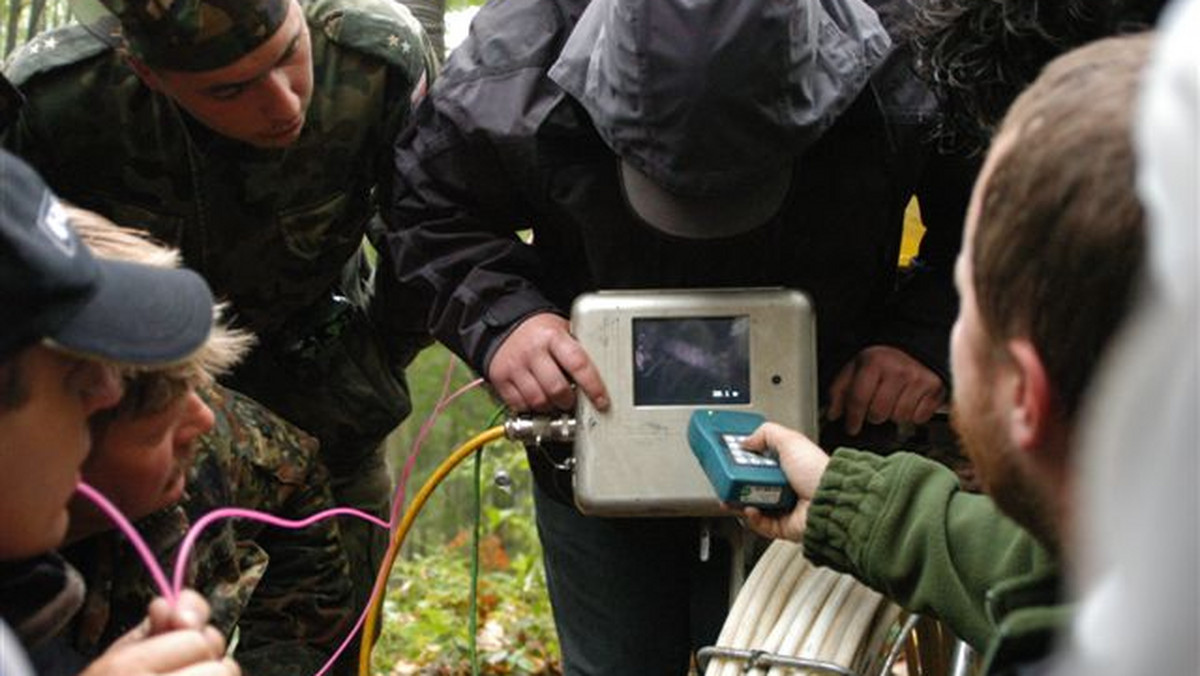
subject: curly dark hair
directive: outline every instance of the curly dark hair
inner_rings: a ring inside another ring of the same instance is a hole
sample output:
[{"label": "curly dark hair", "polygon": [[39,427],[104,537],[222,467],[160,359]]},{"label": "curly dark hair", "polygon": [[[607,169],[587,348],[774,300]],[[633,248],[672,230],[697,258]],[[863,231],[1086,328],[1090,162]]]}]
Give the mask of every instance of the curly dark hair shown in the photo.
[{"label": "curly dark hair", "polygon": [[1044,65],[1058,55],[1101,37],[1143,30],[1153,25],[1168,0],[914,0],[913,14],[904,30],[915,51],[917,71],[934,90],[942,104],[943,116],[938,135],[943,144],[957,150],[982,151],[1010,103],[1036,77]]}]

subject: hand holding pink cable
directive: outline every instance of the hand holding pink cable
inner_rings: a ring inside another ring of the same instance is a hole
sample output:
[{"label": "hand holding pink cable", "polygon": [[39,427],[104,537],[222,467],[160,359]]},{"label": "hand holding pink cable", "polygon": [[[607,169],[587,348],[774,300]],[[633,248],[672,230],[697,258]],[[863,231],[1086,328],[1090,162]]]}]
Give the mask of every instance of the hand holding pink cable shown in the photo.
[{"label": "hand holding pink cable", "polygon": [[[163,596],[171,605],[175,605],[184,587],[188,559],[196,541],[206,528],[214,522],[226,518],[246,518],[278,527],[293,529],[304,528],[318,521],[337,516],[350,516],[368,521],[384,529],[390,529],[388,522],[361,511],[350,508],[335,508],[317,513],[300,520],[289,520],[253,510],[238,508],[221,508],[204,515],[189,529],[178,552],[173,571],[173,582],[169,582],[158,560],[138,531],[111,501],[87,484],[80,482],[77,487],[78,491],[97,505],[117,526],[126,536],[143,561]],[[357,634],[366,616],[364,611],[350,633],[322,668],[315,676],[321,676],[327,672]]]},{"label": "hand holding pink cable", "polygon": [[168,581],[162,567],[149,547],[134,526],[114,504],[94,488],[83,482],[78,483],[77,490],[100,508],[126,536],[142,559],[164,598],[173,604],[183,588],[187,561],[197,539],[212,522],[226,518],[245,518],[288,529],[300,529],[322,520],[336,516],[348,515],[368,521],[387,530],[397,519],[399,509],[404,503],[404,489],[416,455],[433,422],[446,406],[463,394],[481,384],[482,380],[478,378],[447,397],[443,396],[420,431],[410,459],[406,465],[403,479],[398,487],[397,503],[393,511],[391,523],[353,508],[335,508],[317,513],[301,520],[289,520],[259,511],[239,508],[221,508],[204,515],[188,531],[178,553],[173,570],[172,583]]},{"label": "hand holding pink cable", "polygon": [[[78,491],[98,506],[123,532],[145,564],[164,599],[174,607],[184,587],[188,560],[197,540],[207,527],[216,521],[227,518],[246,518],[282,528],[301,529],[328,518],[339,516],[350,516],[368,521],[379,527],[390,530],[399,519],[399,512],[405,501],[405,488],[422,443],[439,414],[454,400],[482,383],[482,379],[476,379],[451,394],[447,394],[454,365],[453,359],[448,367],[440,399],[420,430],[398,486],[391,521],[386,521],[361,511],[345,507],[329,509],[299,520],[290,520],[254,510],[229,507],[215,510],[202,516],[187,532],[176,557],[170,582],[156,557],[134,526],[111,501],[87,484],[79,482]],[[383,593],[382,585],[377,581],[368,604],[347,636],[322,668],[314,676],[321,676],[327,672],[359,632],[378,594]]]}]

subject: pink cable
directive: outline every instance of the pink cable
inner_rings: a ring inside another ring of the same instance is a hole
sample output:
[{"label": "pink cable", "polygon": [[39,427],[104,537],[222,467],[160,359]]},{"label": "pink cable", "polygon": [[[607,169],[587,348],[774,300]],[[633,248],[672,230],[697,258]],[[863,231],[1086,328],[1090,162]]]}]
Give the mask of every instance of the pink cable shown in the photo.
[{"label": "pink cable", "polygon": [[79,482],[76,489],[94,503],[113,521],[129,540],[142,559],[163,596],[174,606],[177,597],[167,579],[165,573],[149,547],[138,531],[113,503],[93,488],[85,483]]},{"label": "pink cable", "polygon": [[376,596],[382,592],[382,581],[377,579],[368,598],[368,602],[351,630],[346,637],[319,671],[313,676],[324,676],[338,659],[361,630]]},{"label": "pink cable", "polygon": [[[174,605],[183,588],[188,559],[200,535],[212,523],[223,518],[246,518],[273,526],[291,529],[305,528],[318,521],[338,516],[352,516],[389,530],[396,521],[405,499],[405,489],[422,444],[440,413],[455,400],[484,382],[482,378],[473,380],[446,397],[455,363],[452,358],[447,370],[442,392],[443,396],[420,429],[408,458],[397,490],[390,521],[386,521],[362,511],[343,507],[329,509],[299,520],[290,520],[254,510],[230,507],[214,510],[201,517],[188,530],[178,553],[171,583],[151,549],[133,525],[112,502],[92,487],[81,481],[76,487],[79,492],[98,506],[122,531],[143,561],[163,597]],[[325,664],[314,676],[323,676],[359,633],[374,599],[382,591],[377,583],[373,589],[366,607],[349,633]]]},{"label": "pink cable", "polygon": [[[187,561],[196,541],[204,529],[213,522],[225,518],[247,518],[274,526],[292,529],[300,529],[327,518],[345,515],[358,518],[390,531],[390,524],[375,516],[356,509],[341,507],[322,511],[300,520],[289,520],[254,510],[238,508],[221,508],[205,514],[188,531],[178,553],[174,571],[174,589],[177,594],[182,591]],[[359,632],[371,606],[369,602],[346,637],[322,667],[314,676],[323,676],[333,665]],[[378,590],[373,588],[369,599],[374,599]]]},{"label": "pink cable", "polygon": [[[183,589],[187,561],[196,541],[204,530],[212,523],[223,518],[245,518],[288,529],[300,529],[327,518],[346,515],[362,519],[382,528],[390,530],[390,524],[375,516],[350,508],[334,508],[317,513],[300,520],[289,520],[259,511],[239,508],[221,508],[205,514],[189,528],[178,553],[173,574],[173,583],[168,583],[166,575],[151,549],[133,525],[111,501],[89,485],[79,482],[76,489],[94,503],[114,522],[130,541],[150,572],[163,597],[173,605]],[[323,666],[314,676],[324,676],[360,631],[370,608],[368,604],[347,636]],[[380,591],[377,584],[373,589],[370,598],[374,598]]]},{"label": "pink cable", "polygon": [[446,399],[449,391],[454,371],[458,363],[456,355],[449,353],[441,389],[433,409],[422,424],[414,441],[400,479],[395,487],[390,516],[390,522],[396,525],[405,500],[407,482],[415,465],[415,461],[420,444],[431,428],[439,412],[439,408]]},{"label": "pink cable", "polygon": [[[334,516],[350,516],[367,521],[386,530],[391,530],[390,524],[377,516],[346,507],[335,507],[299,520],[282,519],[277,516],[254,510],[231,507],[213,510],[199,519],[189,528],[175,560],[174,583],[167,581],[167,577],[144,538],[119,509],[98,491],[80,480],[76,489],[101,509],[125,535],[138,553],[162,595],[173,606],[184,588],[184,576],[187,569],[187,561],[201,533],[215,521],[222,519],[250,519],[267,525],[296,530],[307,527]],[[324,676],[359,633],[371,607],[368,603],[347,636],[325,664],[314,676]],[[371,600],[380,592],[377,585],[371,592]]]},{"label": "pink cable", "polygon": [[406,488],[422,445],[441,412],[459,397],[482,384],[484,379],[478,378],[461,387],[452,394],[439,401],[430,415],[422,425],[414,442],[400,479],[397,483],[396,493],[394,497],[390,523],[395,524],[406,499]]},{"label": "pink cable", "polygon": [[254,510],[232,507],[227,507],[214,510],[205,514],[193,524],[186,534],[177,556],[173,579],[173,590],[176,595],[183,589],[187,560],[199,536],[212,522],[227,518],[244,518],[287,529],[302,529],[318,521],[337,516],[348,515],[370,522],[384,529],[390,529],[390,524],[377,517],[353,508],[339,507],[322,511],[300,520],[286,519]]}]

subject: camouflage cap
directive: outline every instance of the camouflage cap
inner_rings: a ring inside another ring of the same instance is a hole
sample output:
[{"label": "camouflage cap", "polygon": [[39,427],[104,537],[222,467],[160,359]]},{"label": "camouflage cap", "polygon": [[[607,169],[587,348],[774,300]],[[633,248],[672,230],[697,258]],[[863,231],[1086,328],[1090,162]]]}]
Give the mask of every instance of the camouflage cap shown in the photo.
[{"label": "camouflage cap", "polygon": [[82,24],[102,39],[123,44],[137,57],[151,67],[192,72],[210,70],[226,66],[252,51],[271,37],[284,21],[293,0],[71,0],[74,9]]}]

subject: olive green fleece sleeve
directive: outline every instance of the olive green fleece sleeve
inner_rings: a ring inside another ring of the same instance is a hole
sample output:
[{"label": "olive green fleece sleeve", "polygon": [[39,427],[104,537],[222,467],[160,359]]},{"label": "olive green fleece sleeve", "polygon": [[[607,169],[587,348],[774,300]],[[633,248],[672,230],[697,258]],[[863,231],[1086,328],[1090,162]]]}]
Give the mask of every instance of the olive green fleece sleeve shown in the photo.
[{"label": "olive green fleece sleeve", "polygon": [[997,628],[986,607],[989,590],[1000,581],[1054,568],[1053,558],[1024,530],[1000,512],[990,498],[962,491],[954,474],[943,466],[914,454],[900,453],[885,457],[841,448],[831,458],[809,510],[804,545],[808,557],[815,563],[847,572],[908,609],[941,619],[959,636],[981,651],[987,646]]}]

